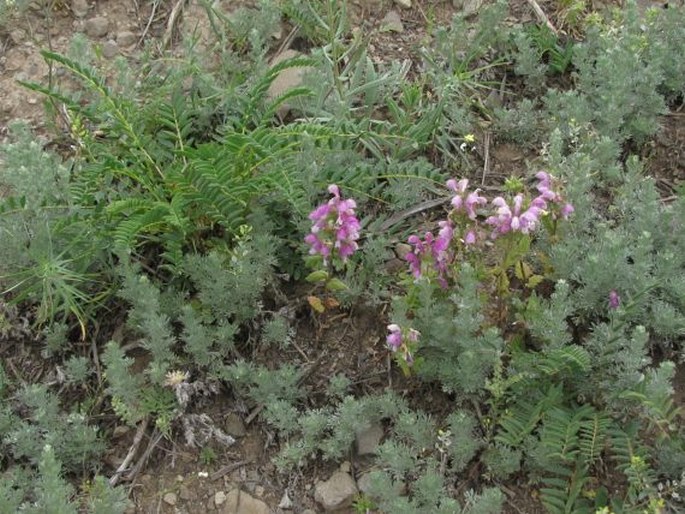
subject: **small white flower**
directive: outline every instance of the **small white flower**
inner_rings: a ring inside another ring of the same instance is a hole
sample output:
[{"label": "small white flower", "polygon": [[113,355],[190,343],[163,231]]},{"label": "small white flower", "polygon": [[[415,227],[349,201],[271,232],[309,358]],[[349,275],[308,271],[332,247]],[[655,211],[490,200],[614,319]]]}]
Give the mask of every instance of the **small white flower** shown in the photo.
[{"label": "small white flower", "polygon": [[177,370],[167,372],[165,377],[164,386],[174,387],[188,380],[189,376],[190,376],[188,372]]}]

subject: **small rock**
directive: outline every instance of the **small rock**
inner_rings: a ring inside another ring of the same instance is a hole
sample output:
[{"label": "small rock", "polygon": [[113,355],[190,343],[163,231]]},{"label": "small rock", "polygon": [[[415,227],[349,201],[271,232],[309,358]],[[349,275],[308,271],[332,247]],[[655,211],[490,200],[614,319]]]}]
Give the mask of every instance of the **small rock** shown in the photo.
[{"label": "small rock", "polygon": [[170,492],[163,495],[163,502],[167,504],[172,506],[176,505],[177,501],[177,496],[174,492]]},{"label": "small rock", "polygon": [[[120,456],[115,453],[111,453],[104,456],[104,462],[113,469],[117,469],[123,462],[124,458]],[[26,101],[30,104],[34,104],[37,102],[33,102],[31,97]]]},{"label": "small rock", "polygon": [[410,253],[413,251],[411,245],[404,243],[399,243],[395,246],[394,251],[398,258],[403,259]]},{"label": "small rock", "polygon": [[21,44],[26,38],[26,33],[24,30],[20,29],[15,29],[10,32],[9,36],[13,43],[17,45]]},{"label": "small rock", "polygon": [[351,469],[351,465],[349,461],[346,461],[342,462],[338,470],[344,473],[350,473]]},{"label": "small rock", "polygon": [[356,435],[356,440],[357,452],[359,456],[374,454],[384,434],[383,428],[380,424],[376,423],[360,431]]},{"label": "small rock", "polygon": [[265,489],[264,487],[260,485],[256,485],[254,489],[254,492],[257,497],[263,497],[265,493]]},{"label": "small rock", "polygon": [[366,472],[359,476],[357,480],[357,484],[358,488],[361,492],[365,494],[369,494],[371,486],[371,472]]},{"label": "small rock", "polygon": [[301,514],[317,514],[316,512],[310,509],[303,510]]},{"label": "small rock", "polygon": [[105,42],[102,48],[102,54],[105,58],[110,59],[114,58],[118,53],[118,47],[117,43],[113,40],[109,40]]},{"label": "small rock", "polygon": [[[267,99],[273,100],[289,90],[302,85],[304,74],[311,68],[305,67],[292,67],[282,71],[271,84],[267,92]],[[294,50],[288,49],[274,57],[271,63],[272,67],[288,59],[300,56],[298,52]],[[282,118],[286,116],[291,108],[288,104],[282,104],[278,111],[278,115]]]},{"label": "small rock", "polygon": [[395,4],[396,4],[403,8],[407,9],[411,8],[412,4],[411,5],[411,0],[395,0]]},{"label": "small rock", "polygon": [[104,17],[95,17],[86,21],[85,26],[85,31],[89,36],[94,37],[102,37],[108,34],[109,28],[109,20]]},{"label": "small rock", "polygon": [[386,15],[381,22],[381,30],[388,32],[394,32],[399,33],[404,32],[404,27],[399,14],[397,11],[391,10]]},{"label": "small rock", "polygon": [[235,413],[230,413],[225,416],[224,427],[225,432],[230,435],[234,437],[242,437],[246,435],[246,429],[244,424],[240,416]]},{"label": "small rock", "polygon": [[270,34],[270,37],[275,40],[280,40],[283,36],[283,28],[281,24],[279,23],[278,27]]},{"label": "small rock", "polygon": [[78,18],[82,18],[86,16],[88,12],[89,8],[87,0],[71,0],[71,9],[73,14]]},{"label": "small rock", "polygon": [[218,507],[225,503],[227,499],[227,495],[222,491],[219,491],[215,493],[214,498],[214,504]]},{"label": "small rock", "polygon": [[470,16],[476,13],[481,7],[483,3],[483,0],[453,0],[453,6],[457,9],[462,10],[465,16]]},{"label": "small rock", "polygon": [[131,46],[136,43],[137,43],[138,39],[137,35],[130,31],[120,31],[116,36],[116,40],[118,44],[122,47],[127,47]]},{"label": "small rock", "polygon": [[219,510],[220,514],[272,514],[267,504],[260,500],[254,498],[248,494],[238,489],[234,489],[227,494],[225,502]]},{"label": "small rock", "polygon": [[401,271],[406,270],[407,266],[407,262],[396,258],[392,258],[394,259],[390,259],[384,263],[385,270],[388,274],[393,275],[398,273]]},{"label": "small rock", "polygon": [[119,439],[126,435],[130,430],[130,427],[129,427],[125,425],[116,425],[113,431],[112,438],[115,439]]},{"label": "small rock", "polygon": [[287,491],[285,491],[277,507],[284,510],[288,510],[293,508],[293,503],[289,496]]},{"label": "small rock", "polygon": [[191,490],[188,486],[184,485],[182,485],[179,490],[179,496],[182,500],[187,501],[193,499],[193,494]]},{"label": "small rock", "polygon": [[330,512],[342,509],[352,505],[354,498],[358,491],[353,479],[349,474],[338,471],[331,476],[326,482],[318,482],[315,487],[315,500],[323,507],[325,511]]}]

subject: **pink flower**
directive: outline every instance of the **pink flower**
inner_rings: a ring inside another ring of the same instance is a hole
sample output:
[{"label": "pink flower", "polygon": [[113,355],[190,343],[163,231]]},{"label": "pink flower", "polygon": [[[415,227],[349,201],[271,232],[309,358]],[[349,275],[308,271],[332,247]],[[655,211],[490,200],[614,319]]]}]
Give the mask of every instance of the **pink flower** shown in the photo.
[{"label": "pink flower", "polygon": [[492,236],[494,238],[512,231],[528,234],[536,229],[540,222],[540,217],[544,212],[544,201],[539,197],[531,202],[527,209],[522,211],[524,198],[522,194],[519,194],[514,197],[512,206],[509,206],[504,198],[498,197],[493,200],[492,204],[497,207],[496,214],[486,219],[486,224],[493,226],[494,230]]},{"label": "pink flower", "polygon": [[402,335],[401,328],[396,324],[391,324],[386,327],[390,332],[386,339],[389,348],[393,351],[397,351],[402,344]]},{"label": "pink flower", "polygon": [[477,215],[476,210],[477,206],[487,204],[487,199],[479,194],[480,189],[476,189],[476,190],[466,194],[468,186],[468,179],[462,179],[457,182],[453,179],[451,179],[446,182],[446,186],[456,193],[451,202],[456,212],[457,211],[463,210],[471,220],[475,220]]},{"label": "pink flower", "polygon": [[561,208],[560,213],[563,218],[564,219],[568,219],[568,218],[575,210],[572,204],[568,203],[567,203]]},{"label": "pink flower", "polygon": [[394,352],[401,351],[405,361],[410,367],[414,362],[414,358],[407,343],[417,343],[421,333],[412,328],[404,331],[402,329],[398,324],[391,324],[387,326],[389,333],[386,339],[387,344],[389,349]]},{"label": "pink flower", "polygon": [[311,246],[309,254],[320,254],[326,262],[330,257],[339,257],[344,263],[358,248],[357,240],[360,236],[360,224],[355,214],[356,202],[352,199],[342,199],[337,185],[330,185],[327,190],[334,196],[327,203],[319,206],[309,214],[309,218],[313,223],[310,234],[305,237],[305,242]]},{"label": "pink flower", "polygon": [[423,264],[426,263],[434,268],[438,273],[438,281],[442,287],[447,287],[447,282],[445,278],[448,268],[453,256],[450,247],[454,234],[454,228],[449,220],[439,221],[440,229],[436,238],[432,232],[426,232],[422,241],[418,235],[413,235],[408,238],[408,243],[414,248],[405,257],[410,266],[410,271],[416,279],[420,278],[423,273]]},{"label": "pink flower", "polygon": [[620,297],[617,291],[615,290],[611,290],[609,294],[608,304],[609,308],[613,310],[617,309],[620,305]]},{"label": "pink flower", "polygon": [[[552,181],[552,177],[544,171],[541,171],[536,174],[536,178],[538,178],[539,182],[536,188],[541,194],[530,203],[534,205],[546,213],[547,209],[551,209],[554,216],[560,215],[565,220],[574,212],[574,207],[569,203],[565,203],[561,195],[551,189]],[[553,204],[550,208],[548,202]]]}]

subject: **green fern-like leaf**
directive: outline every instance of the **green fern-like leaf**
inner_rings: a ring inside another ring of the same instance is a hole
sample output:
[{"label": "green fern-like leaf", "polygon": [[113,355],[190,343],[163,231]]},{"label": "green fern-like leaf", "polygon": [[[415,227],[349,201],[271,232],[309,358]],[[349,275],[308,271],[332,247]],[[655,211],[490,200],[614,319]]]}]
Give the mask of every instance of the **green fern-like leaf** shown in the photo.
[{"label": "green fern-like leaf", "polygon": [[608,429],[611,423],[611,419],[606,414],[594,411],[581,423],[579,429],[579,445],[582,457],[591,466],[598,458],[606,445],[608,433]]},{"label": "green fern-like leaf", "polygon": [[500,428],[494,440],[514,448],[519,447],[527,436],[531,435],[542,419],[545,411],[548,406],[556,404],[558,400],[559,388],[551,388],[547,395],[532,401],[528,398],[520,401],[509,409],[508,413],[500,420]]}]

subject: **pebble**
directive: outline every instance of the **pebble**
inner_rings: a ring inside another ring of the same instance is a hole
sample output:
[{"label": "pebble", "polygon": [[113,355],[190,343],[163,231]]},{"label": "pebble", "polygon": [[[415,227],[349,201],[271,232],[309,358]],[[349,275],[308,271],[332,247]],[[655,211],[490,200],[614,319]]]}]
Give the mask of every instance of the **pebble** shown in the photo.
[{"label": "pebble", "polygon": [[98,16],[90,19],[86,21],[85,26],[85,30],[86,34],[92,37],[102,37],[106,35],[109,31],[109,21],[107,18]]},{"label": "pebble", "polygon": [[104,43],[102,49],[102,53],[105,58],[110,59],[114,57],[118,54],[119,49],[117,43],[113,40],[109,40]]},{"label": "pebble", "polygon": [[227,498],[227,496],[223,491],[219,491],[215,493],[214,498],[214,503],[217,507],[225,503]]},{"label": "pebble", "polygon": [[357,479],[357,484],[360,491],[365,494],[369,494],[371,487],[371,472],[367,472],[360,475]]},{"label": "pebble", "polygon": [[128,426],[124,425],[116,425],[113,431],[112,438],[115,439],[119,439],[129,433],[130,429]]},{"label": "pebble", "polygon": [[89,8],[87,0],[71,0],[71,9],[73,14],[78,18],[82,18],[86,16],[88,12]]},{"label": "pebble", "polygon": [[17,45],[21,44],[26,38],[26,33],[24,30],[20,29],[15,29],[10,32],[10,40]]},{"label": "pebble", "polygon": [[163,495],[163,502],[167,504],[172,506],[176,505],[177,501],[177,496],[174,492],[170,492]]},{"label": "pebble", "polygon": [[411,8],[412,5],[411,0],[395,0],[395,4],[396,4],[403,8],[407,9]]},{"label": "pebble", "polygon": [[[304,74],[308,71],[308,67],[294,67],[285,69],[279,73],[275,80],[271,84],[267,92],[267,99],[273,100],[291,89],[302,85]],[[292,49],[288,49],[277,55],[272,59],[271,64],[272,67],[285,60],[300,56],[300,53]],[[282,104],[278,111],[279,117],[283,118],[290,112],[291,108],[288,104]]]},{"label": "pebble", "polygon": [[226,495],[226,501],[219,510],[220,514],[271,514],[271,511],[267,505],[267,504],[260,500],[254,498],[248,494],[238,489],[234,489]]},{"label": "pebble", "polygon": [[118,44],[123,47],[127,47],[131,46],[136,43],[137,43],[138,39],[137,35],[130,31],[120,31],[116,36],[116,40]]},{"label": "pebble", "polygon": [[326,482],[318,482],[315,487],[314,499],[328,512],[337,511],[351,506],[358,491],[353,479],[348,473],[338,471],[331,476]]},{"label": "pebble", "polygon": [[404,32],[404,27],[399,14],[397,11],[391,10],[386,15],[381,22],[381,30],[389,32],[394,32],[399,33]]},{"label": "pebble", "polygon": [[380,443],[384,434],[383,428],[380,424],[376,423],[356,433],[356,440],[357,452],[359,456],[375,454],[378,446]]},{"label": "pebble", "polygon": [[193,496],[191,489],[187,486],[186,485],[182,485],[179,489],[179,496],[182,500],[187,501],[192,500]]},{"label": "pebble", "polygon": [[289,510],[293,508],[293,503],[289,496],[287,491],[285,491],[282,497],[278,506],[278,508],[285,510]]},{"label": "pebble", "polygon": [[230,435],[236,438],[242,437],[246,435],[246,429],[244,424],[240,416],[235,413],[230,413],[225,416],[224,427],[225,432]]},{"label": "pebble", "polygon": [[453,6],[457,9],[462,10],[465,16],[469,16],[475,14],[481,7],[483,3],[483,0],[453,0]]}]

